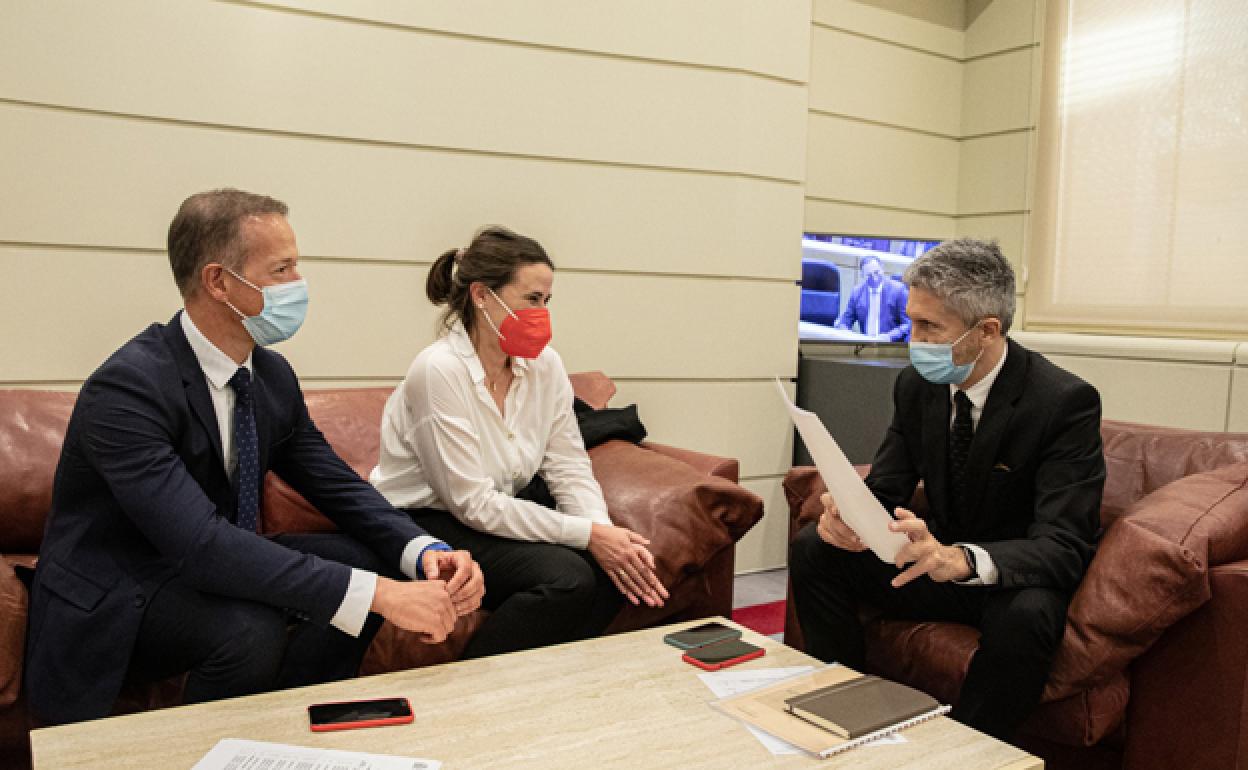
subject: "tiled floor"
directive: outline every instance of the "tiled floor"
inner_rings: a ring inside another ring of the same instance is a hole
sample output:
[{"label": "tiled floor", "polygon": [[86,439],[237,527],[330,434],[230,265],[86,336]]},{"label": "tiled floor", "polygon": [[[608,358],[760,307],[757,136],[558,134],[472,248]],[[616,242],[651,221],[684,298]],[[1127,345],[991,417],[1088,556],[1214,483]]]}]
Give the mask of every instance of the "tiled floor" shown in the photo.
[{"label": "tiled floor", "polygon": [[788,575],[786,567],[736,576],[734,582],[733,609],[777,601],[785,598]]}]

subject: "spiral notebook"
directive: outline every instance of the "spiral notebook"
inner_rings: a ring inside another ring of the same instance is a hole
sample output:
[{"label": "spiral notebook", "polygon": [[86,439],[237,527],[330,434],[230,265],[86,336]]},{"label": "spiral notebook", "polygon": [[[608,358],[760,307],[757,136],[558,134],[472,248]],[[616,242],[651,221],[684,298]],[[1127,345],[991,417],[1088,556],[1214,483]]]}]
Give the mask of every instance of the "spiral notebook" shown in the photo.
[{"label": "spiral notebook", "polygon": [[854,738],[843,737],[789,712],[788,701],[814,696],[820,691],[826,692],[832,688],[865,679],[864,675],[839,665],[832,666],[791,678],[771,686],[720,701],[714,705],[722,711],[821,758],[844,752],[886,735],[900,731],[947,713],[951,707],[931,701],[932,708],[885,725]]}]

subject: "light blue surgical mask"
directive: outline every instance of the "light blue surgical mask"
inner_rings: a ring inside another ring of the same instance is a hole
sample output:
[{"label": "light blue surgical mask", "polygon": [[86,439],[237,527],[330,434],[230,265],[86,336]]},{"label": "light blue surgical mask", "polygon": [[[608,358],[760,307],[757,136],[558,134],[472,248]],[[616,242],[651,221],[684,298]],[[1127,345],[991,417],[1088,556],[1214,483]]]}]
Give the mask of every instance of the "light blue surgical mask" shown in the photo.
[{"label": "light blue surgical mask", "polygon": [[911,363],[923,378],[934,384],[960,384],[968,378],[975,364],[983,352],[982,348],[974,360],[965,364],[955,364],[953,358],[953,348],[977,326],[972,326],[958,338],[951,343],[931,343],[910,341],[909,350]]},{"label": "light blue surgical mask", "polygon": [[246,316],[231,304],[227,303],[239,316],[244,326],[258,345],[267,346],[287,340],[295,334],[305,321],[308,302],[308,291],[305,279],[259,287],[228,268],[228,272],[241,282],[263,294],[264,304],[262,311],[257,316]]}]

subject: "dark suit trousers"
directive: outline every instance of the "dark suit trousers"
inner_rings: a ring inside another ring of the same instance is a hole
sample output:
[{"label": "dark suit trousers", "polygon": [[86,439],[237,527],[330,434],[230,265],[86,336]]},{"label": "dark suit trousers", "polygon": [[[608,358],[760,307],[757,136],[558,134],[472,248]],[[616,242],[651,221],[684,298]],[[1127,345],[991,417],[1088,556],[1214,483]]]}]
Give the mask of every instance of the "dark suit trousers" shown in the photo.
[{"label": "dark suit trousers", "polygon": [[599,636],[619,611],[623,597],[590,553],[555,544],[519,541],[477,531],[461,523],[450,513],[434,509],[416,509],[408,511],[419,526],[456,548],[468,550],[483,570],[486,588],[482,606],[492,612],[465,647],[464,658],[482,657]]},{"label": "dark suit trousers", "polygon": [[811,523],[800,532],[791,545],[789,563],[795,606],[809,654],[828,662],[836,661],[861,671],[865,665],[865,642],[857,608],[865,604],[893,618],[957,622],[977,627],[982,635],[951,716],[985,733],[1005,740],[1039,702],[1056,650],[1062,638],[1069,596],[1046,588],[1002,589],[939,583],[923,576],[897,589],[889,584],[900,571],[892,565],[883,563],[869,550],[855,554],[824,543]]},{"label": "dark suit trousers", "polygon": [[[382,618],[370,612],[359,637],[353,637],[332,626],[321,627],[301,620],[283,608],[220,595],[204,594],[175,577],[163,586],[150,601],[141,624],[127,677],[133,681],[155,681],[189,671],[183,695],[184,703],[195,703],[355,677],[371,640],[381,625]],[[274,540],[292,549],[397,579],[402,577],[392,568],[387,568],[370,549],[344,534],[290,534],[277,536]]]}]

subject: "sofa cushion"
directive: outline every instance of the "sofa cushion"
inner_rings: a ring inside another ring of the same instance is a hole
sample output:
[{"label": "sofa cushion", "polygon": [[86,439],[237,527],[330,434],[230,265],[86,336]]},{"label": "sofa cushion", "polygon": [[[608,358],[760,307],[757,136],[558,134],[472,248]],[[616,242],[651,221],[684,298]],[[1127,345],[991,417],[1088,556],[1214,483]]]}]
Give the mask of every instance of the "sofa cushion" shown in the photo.
[{"label": "sofa cushion", "polygon": [[1109,681],[1157,640],[1165,630],[1208,600],[1211,594],[1207,572],[1213,558],[1221,561],[1241,558],[1248,547],[1248,462],[1175,480],[1133,505],[1109,528],[1085,577],[1072,600],[1065,635],[1044,695],[1047,700],[1059,700]]},{"label": "sofa cushion", "polygon": [[42,538],[45,520],[51,506],[53,478],[59,459],[66,430],[77,395],[71,392],[0,390],[0,455],[5,459],[0,464],[0,508],[5,522],[0,529],[0,553],[36,553]]},{"label": "sofa cushion", "polygon": [[12,566],[5,559],[0,559],[0,617],[7,620],[0,624],[0,708],[10,705],[16,700],[20,689],[28,599],[26,587],[17,576]]},{"label": "sofa cushion", "polygon": [[1106,528],[1133,504],[1149,494],[1172,482],[1188,476],[1242,462],[1248,461],[1248,433],[1207,432],[1104,420],[1101,429],[1107,473],[1102,502],[1101,521]]},{"label": "sofa cushion", "polygon": [[[943,703],[956,703],[971,660],[978,647],[980,632],[970,626],[949,622],[919,622],[879,618],[865,624],[868,669],[882,676],[909,684],[930,694]],[[1068,746],[1092,746],[1116,730],[1123,723],[1129,692],[1129,681],[1124,671],[1119,671],[1106,681],[1060,700],[1043,702],[1023,726],[1024,731]]]}]

